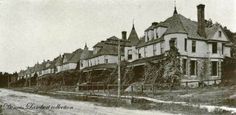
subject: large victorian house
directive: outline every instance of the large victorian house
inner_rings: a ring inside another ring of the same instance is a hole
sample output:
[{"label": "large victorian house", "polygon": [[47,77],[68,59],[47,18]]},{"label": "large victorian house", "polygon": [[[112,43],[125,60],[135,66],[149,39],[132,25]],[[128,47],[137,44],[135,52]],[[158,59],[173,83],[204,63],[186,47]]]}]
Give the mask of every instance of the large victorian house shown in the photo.
[{"label": "large victorian house", "polygon": [[[197,6],[197,15],[198,19],[197,22],[189,19],[180,14],[178,14],[176,8],[173,15],[162,22],[153,22],[151,26],[145,30],[145,34],[138,44],[131,47],[125,47],[125,59],[132,63],[128,66],[136,67],[141,66],[146,64],[142,60],[154,58],[151,60],[159,60],[158,56],[165,55],[165,52],[169,51],[172,43],[178,49],[180,62],[182,66],[181,69],[185,77],[181,79],[183,81],[200,80],[200,74],[204,73],[206,77],[203,79],[220,79],[222,75],[221,65],[223,60],[225,56],[230,56],[230,52],[229,41],[220,24],[207,25],[204,16],[204,9],[205,5],[201,4]],[[204,64],[202,63],[206,63],[207,68],[205,68],[207,72],[203,73],[202,67]]]}]

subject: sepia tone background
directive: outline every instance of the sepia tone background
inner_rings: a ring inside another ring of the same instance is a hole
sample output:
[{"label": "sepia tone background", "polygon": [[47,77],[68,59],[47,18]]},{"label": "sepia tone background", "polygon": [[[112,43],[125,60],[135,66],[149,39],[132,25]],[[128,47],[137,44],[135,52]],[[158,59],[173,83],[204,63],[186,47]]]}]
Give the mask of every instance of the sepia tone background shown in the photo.
[{"label": "sepia tone background", "polygon": [[[133,23],[134,22],[138,35],[143,36],[144,29],[148,27],[151,22],[155,21],[159,22],[169,17],[173,13],[174,5],[174,0],[165,0],[165,3],[161,0],[98,0],[62,0],[58,1],[54,0],[1,0],[0,5],[0,71],[13,72],[21,69],[25,69],[27,65],[31,66],[37,62],[41,62],[45,59],[52,59],[60,54],[67,52],[71,52],[79,48],[83,48],[85,43],[87,43],[90,49],[93,45],[102,40],[114,35],[120,37],[120,33],[124,30],[129,31]],[[207,11],[205,15],[207,19],[211,18],[213,22],[218,22],[227,27],[234,32],[236,31],[236,23],[235,25],[236,15],[235,0],[209,0],[177,0],[176,4],[178,12],[193,20],[197,20],[196,9],[197,4],[204,3]]]}]

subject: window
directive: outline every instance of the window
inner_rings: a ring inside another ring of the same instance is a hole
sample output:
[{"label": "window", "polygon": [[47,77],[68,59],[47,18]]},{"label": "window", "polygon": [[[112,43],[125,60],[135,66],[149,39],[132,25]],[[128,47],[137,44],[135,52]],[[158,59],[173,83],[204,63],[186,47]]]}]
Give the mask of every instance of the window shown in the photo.
[{"label": "window", "polygon": [[149,36],[147,34],[147,43],[149,40]]},{"label": "window", "polygon": [[128,60],[131,60],[132,58],[132,50],[130,48],[128,51]]},{"label": "window", "polygon": [[141,53],[139,53],[138,56],[138,58],[141,58]]},{"label": "window", "polygon": [[153,47],[153,54],[155,57],[156,53],[156,44],[154,44]]},{"label": "window", "polygon": [[144,57],[146,57],[146,45],[144,48]]},{"label": "window", "polygon": [[170,42],[169,40],[170,49],[174,47],[176,47],[177,43],[176,45],[176,38],[171,38]]},{"label": "window", "polygon": [[190,63],[190,75],[196,75],[197,69],[197,62],[195,60],[191,60]]},{"label": "window", "polygon": [[187,39],[185,37],[184,49],[186,52],[187,50]]},{"label": "window", "polygon": [[156,33],[156,38],[159,38],[157,31]]},{"label": "window", "polygon": [[108,59],[105,59],[105,63],[108,63]]},{"label": "window", "polygon": [[83,63],[82,62],[80,63],[81,67],[83,67]]},{"label": "window", "polygon": [[218,33],[219,38],[220,37],[222,36],[222,32],[220,30]]},{"label": "window", "polygon": [[139,50],[138,48],[138,58],[141,58],[140,48]]},{"label": "window", "polygon": [[160,45],[160,54],[164,53],[163,52],[162,42]]},{"label": "window", "polygon": [[217,53],[217,43],[215,42],[213,43],[212,44],[212,53]]},{"label": "window", "polygon": [[192,41],[192,52],[195,53],[196,51],[196,41]]},{"label": "window", "polygon": [[183,64],[182,62],[183,66],[182,64],[183,74],[186,75],[187,74],[187,70],[186,72],[187,66],[187,59],[184,59],[182,60]]},{"label": "window", "polygon": [[217,76],[217,72],[218,68],[217,70],[218,66],[218,62],[217,61],[213,61],[211,62],[212,66],[212,70],[211,68],[212,72],[211,71],[212,75],[213,76]]},{"label": "window", "polygon": [[224,44],[222,42],[222,54],[224,54]]}]

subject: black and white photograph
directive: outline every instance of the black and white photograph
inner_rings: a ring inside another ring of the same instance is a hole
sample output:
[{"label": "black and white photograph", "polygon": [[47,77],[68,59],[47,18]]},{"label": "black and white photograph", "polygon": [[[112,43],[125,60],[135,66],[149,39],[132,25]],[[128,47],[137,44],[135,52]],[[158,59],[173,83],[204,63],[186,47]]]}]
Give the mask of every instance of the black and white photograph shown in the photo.
[{"label": "black and white photograph", "polygon": [[0,115],[236,115],[236,0],[0,0]]}]

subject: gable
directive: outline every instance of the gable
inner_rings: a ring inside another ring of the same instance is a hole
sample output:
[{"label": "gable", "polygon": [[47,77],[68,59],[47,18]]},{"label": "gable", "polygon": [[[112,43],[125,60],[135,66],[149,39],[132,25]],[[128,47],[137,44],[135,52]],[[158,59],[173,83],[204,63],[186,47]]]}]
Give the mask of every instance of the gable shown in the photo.
[{"label": "gable", "polygon": [[216,29],[217,30],[213,32],[212,36],[209,36],[210,41],[211,40],[224,41],[229,41],[227,37],[227,36],[222,29],[223,28],[218,27],[220,28]]}]

